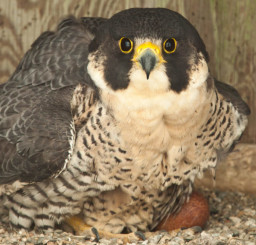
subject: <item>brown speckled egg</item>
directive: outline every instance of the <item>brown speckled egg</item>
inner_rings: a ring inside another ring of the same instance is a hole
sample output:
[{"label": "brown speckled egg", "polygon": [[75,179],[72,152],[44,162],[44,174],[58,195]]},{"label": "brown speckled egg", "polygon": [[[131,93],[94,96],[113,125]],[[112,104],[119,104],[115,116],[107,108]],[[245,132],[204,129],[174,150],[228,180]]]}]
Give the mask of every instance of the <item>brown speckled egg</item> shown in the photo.
[{"label": "brown speckled egg", "polygon": [[169,231],[181,228],[187,228],[195,226],[199,226],[203,228],[205,225],[209,217],[209,209],[208,202],[204,196],[203,195],[196,192],[193,192],[190,197],[190,200],[182,206],[181,210],[175,215],[170,215],[166,220],[166,218],[158,225],[156,229],[159,230],[165,230]]}]

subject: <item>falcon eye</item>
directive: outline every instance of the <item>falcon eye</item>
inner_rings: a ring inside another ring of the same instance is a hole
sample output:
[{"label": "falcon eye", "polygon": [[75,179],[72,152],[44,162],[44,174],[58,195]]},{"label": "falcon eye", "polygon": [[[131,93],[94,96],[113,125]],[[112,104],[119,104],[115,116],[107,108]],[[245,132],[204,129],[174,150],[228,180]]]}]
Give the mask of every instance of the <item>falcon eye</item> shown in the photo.
[{"label": "falcon eye", "polygon": [[163,48],[164,50],[167,54],[171,54],[171,53],[175,52],[177,44],[177,42],[174,38],[170,38],[170,39],[165,40],[163,44]]},{"label": "falcon eye", "polygon": [[129,39],[125,37],[122,37],[119,41],[119,46],[121,51],[126,54],[131,52],[133,48],[133,42]]}]

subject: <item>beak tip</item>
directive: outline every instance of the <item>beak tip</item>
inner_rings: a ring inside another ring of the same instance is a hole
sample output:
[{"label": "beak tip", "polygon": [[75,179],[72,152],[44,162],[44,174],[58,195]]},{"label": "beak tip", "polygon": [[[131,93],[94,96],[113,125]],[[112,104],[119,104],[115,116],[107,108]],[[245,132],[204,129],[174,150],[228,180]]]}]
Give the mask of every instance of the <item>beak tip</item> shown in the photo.
[{"label": "beak tip", "polygon": [[139,61],[143,70],[145,71],[147,79],[148,81],[151,72],[154,68],[157,62],[157,58],[154,53],[150,50],[146,50],[143,55],[139,58]]}]

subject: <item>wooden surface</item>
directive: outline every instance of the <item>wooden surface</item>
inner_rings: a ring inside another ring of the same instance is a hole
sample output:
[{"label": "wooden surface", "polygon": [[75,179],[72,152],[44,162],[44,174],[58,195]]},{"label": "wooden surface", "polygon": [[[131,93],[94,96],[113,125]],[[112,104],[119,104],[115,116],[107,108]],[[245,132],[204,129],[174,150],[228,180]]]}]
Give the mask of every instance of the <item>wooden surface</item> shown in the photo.
[{"label": "wooden surface", "polygon": [[17,65],[25,52],[40,33],[46,30],[54,30],[59,20],[68,15],[83,16],[96,16],[109,17],[113,14],[123,9],[133,7],[166,7],[179,12],[187,18],[195,25],[206,44],[209,53],[211,58],[210,64],[210,68],[214,76],[219,79],[232,85],[238,89],[245,101],[249,103],[252,113],[249,120],[249,126],[243,138],[243,142],[252,143],[256,143],[256,52],[255,46],[256,34],[255,28],[256,20],[256,1],[250,0],[225,0],[221,1],[217,0],[134,0],[36,0],[0,0],[0,82],[6,81]]},{"label": "wooden surface", "polygon": [[210,189],[213,189],[229,191],[237,191],[256,195],[256,144],[239,144],[229,156],[223,162],[219,163],[216,169],[216,177],[215,181],[211,171],[207,171],[202,179],[195,182],[195,187],[206,187]]}]

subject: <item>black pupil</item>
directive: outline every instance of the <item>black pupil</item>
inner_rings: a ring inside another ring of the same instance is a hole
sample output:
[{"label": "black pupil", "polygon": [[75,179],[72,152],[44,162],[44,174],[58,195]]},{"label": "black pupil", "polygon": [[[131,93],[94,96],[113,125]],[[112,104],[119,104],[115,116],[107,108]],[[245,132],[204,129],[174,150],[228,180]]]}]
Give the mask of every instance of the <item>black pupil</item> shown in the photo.
[{"label": "black pupil", "polygon": [[165,49],[169,52],[173,51],[175,47],[175,44],[173,39],[168,39],[165,43]]},{"label": "black pupil", "polygon": [[127,38],[123,38],[121,42],[121,47],[123,51],[129,51],[131,48],[131,41]]}]

